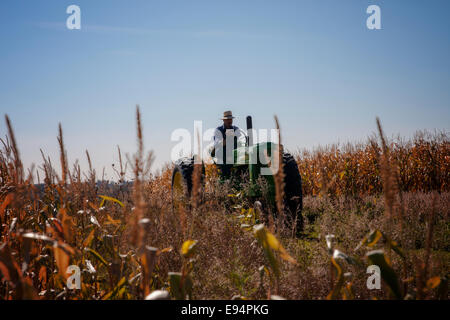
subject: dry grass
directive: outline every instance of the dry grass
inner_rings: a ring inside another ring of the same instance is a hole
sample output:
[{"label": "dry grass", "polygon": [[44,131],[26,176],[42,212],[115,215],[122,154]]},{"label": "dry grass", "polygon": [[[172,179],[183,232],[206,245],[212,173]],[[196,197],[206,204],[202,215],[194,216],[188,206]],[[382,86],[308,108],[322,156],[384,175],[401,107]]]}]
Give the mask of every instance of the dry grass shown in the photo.
[{"label": "dry grass", "polygon": [[[216,299],[246,298],[251,299],[266,299],[276,294],[288,299],[352,299],[389,298],[394,296],[391,286],[383,282],[382,290],[368,290],[366,286],[368,258],[366,251],[382,248],[389,265],[397,274],[402,298],[449,299],[446,285],[450,270],[449,177],[449,140],[446,134],[417,134],[413,141],[386,141],[379,124],[381,145],[372,137],[366,145],[348,146],[342,149],[335,146],[310,153],[305,151],[298,155],[299,168],[304,180],[304,201],[305,233],[302,239],[291,238],[280,222],[267,229],[253,228],[270,216],[227,183],[219,185],[214,167],[206,166],[205,189],[200,189],[201,171],[199,165],[195,169],[193,205],[173,209],[171,201],[171,166],[166,166],[157,176],[149,173],[153,154],[145,156],[140,113],[137,107],[137,154],[123,166],[119,149],[119,184],[95,183],[96,175],[88,152],[89,171],[83,180],[77,163],[70,172],[66,156],[61,125],[58,134],[62,172],[56,173],[49,158],[42,154],[44,164],[36,170],[45,176],[43,189],[36,186],[31,174],[25,178],[11,123],[6,117],[9,133],[0,153],[0,299],[142,299],[156,289],[168,290],[173,298]],[[67,290],[65,271],[68,265],[77,265],[81,268],[82,290]],[[376,241],[361,241],[372,230],[379,230],[384,236]],[[123,182],[128,163],[134,173],[134,185],[128,185]],[[324,238],[332,233],[336,242],[328,249]],[[337,249],[348,258],[330,256]]]}]

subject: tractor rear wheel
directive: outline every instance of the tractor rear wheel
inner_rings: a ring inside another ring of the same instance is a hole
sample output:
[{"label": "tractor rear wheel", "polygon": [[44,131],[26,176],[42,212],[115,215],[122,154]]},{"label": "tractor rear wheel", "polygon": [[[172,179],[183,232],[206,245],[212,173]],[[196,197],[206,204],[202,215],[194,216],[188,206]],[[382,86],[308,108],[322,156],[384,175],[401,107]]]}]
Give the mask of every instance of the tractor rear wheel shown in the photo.
[{"label": "tractor rear wheel", "polygon": [[284,199],[285,207],[288,211],[289,215],[288,216],[290,224],[296,220],[296,229],[297,233],[303,231],[303,218],[301,213],[303,205],[301,176],[299,171],[298,166],[293,156],[288,153],[284,153],[283,155],[284,187]]},{"label": "tractor rear wheel", "polygon": [[[176,161],[173,171],[172,178],[172,199],[174,206],[178,206],[178,203],[188,201],[192,195],[193,184],[194,162],[194,158],[189,158],[185,157],[187,158],[182,158]],[[203,184],[205,169],[203,165],[202,166],[201,184]]]}]

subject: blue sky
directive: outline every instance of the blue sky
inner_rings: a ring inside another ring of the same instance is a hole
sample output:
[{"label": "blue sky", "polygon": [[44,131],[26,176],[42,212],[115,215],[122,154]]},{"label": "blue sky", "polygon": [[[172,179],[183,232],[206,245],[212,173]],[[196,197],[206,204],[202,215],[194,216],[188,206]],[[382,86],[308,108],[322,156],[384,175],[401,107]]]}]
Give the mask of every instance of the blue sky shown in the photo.
[{"label": "blue sky", "polygon": [[[336,142],[361,141],[375,130],[375,116],[380,117],[388,135],[398,134],[409,136],[418,129],[450,129],[450,2],[445,0],[417,1],[334,1],[330,0],[290,1],[241,0],[229,1],[99,1],[46,1],[2,0],[0,4],[0,113],[10,115],[25,166],[41,163],[39,147],[57,163],[57,123],[62,122],[70,163],[79,158],[82,168],[87,168],[84,153],[88,148],[98,173],[106,166],[107,177],[112,178],[111,164],[117,161],[116,144],[126,153],[136,150],[135,105],[140,104],[143,117],[145,146],[156,153],[155,169],[170,159],[170,150],[177,143],[169,141],[172,131],[177,128],[193,129],[193,120],[203,120],[205,128],[217,126],[222,112],[230,108],[237,117],[235,124],[244,128],[246,115],[253,115],[255,128],[273,128],[273,114],[280,118],[284,143],[288,149],[307,148]],[[380,5],[382,30],[368,30],[366,8],[372,4]],[[81,7],[81,30],[68,30],[66,9],[71,3]],[[1,119],[0,136],[6,136],[5,124]]]}]

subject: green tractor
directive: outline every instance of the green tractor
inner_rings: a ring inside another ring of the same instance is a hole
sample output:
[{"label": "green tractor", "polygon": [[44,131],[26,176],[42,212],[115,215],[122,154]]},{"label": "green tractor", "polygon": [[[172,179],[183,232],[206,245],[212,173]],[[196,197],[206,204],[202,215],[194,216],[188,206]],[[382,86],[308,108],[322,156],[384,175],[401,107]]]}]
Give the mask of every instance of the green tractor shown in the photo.
[{"label": "green tractor", "polygon": [[[302,198],[302,189],[301,176],[296,162],[294,158],[291,154],[283,152],[282,146],[271,142],[264,142],[253,144],[252,133],[252,119],[249,115],[247,118],[247,130],[248,134],[245,146],[234,148],[232,154],[234,161],[231,169],[233,181],[248,182],[251,184],[247,195],[252,199],[265,198],[268,203],[275,209],[275,185],[274,170],[270,170],[270,165],[274,162],[268,161],[272,156],[276,156],[277,149],[281,154],[282,164],[284,175],[284,206],[287,222],[291,227],[294,220],[296,223],[296,229],[297,233],[301,232],[303,228],[303,220],[301,212],[303,203]],[[172,199],[183,197],[188,198],[192,197],[194,165],[194,157],[185,157],[176,161],[173,171],[172,178]],[[268,189],[264,195],[257,180],[262,177],[266,180]],[[221,166],[212,152],[214,163],[220,168]],[[204,174],[204,166],[202,168]],[[245,179],[248,181],[241,181]]]}]

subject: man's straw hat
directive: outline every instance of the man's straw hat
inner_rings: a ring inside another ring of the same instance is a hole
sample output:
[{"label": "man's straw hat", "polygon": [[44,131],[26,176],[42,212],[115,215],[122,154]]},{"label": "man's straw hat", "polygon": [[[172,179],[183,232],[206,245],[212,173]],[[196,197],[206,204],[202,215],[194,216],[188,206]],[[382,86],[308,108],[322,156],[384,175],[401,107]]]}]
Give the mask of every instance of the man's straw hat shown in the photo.
[{"label": "man's straw hat", "polygon": [[232,115],[232,111],[225,111],[223,115],[223,118],[221,120],[233,119],[236,118]]}]

